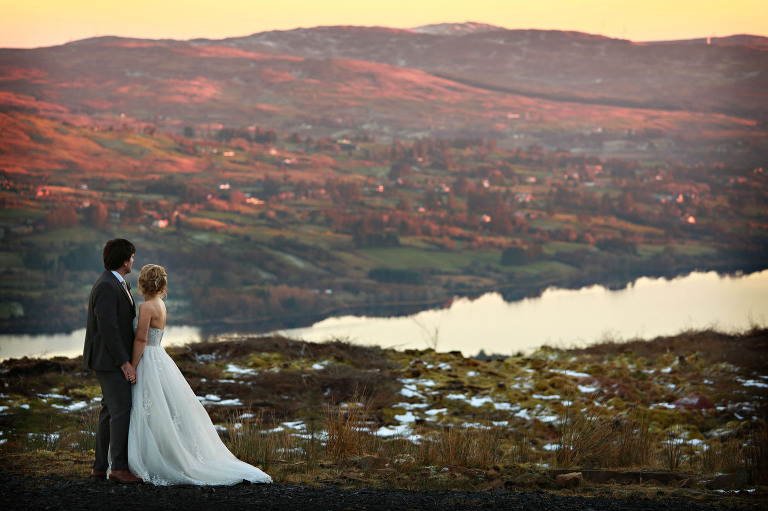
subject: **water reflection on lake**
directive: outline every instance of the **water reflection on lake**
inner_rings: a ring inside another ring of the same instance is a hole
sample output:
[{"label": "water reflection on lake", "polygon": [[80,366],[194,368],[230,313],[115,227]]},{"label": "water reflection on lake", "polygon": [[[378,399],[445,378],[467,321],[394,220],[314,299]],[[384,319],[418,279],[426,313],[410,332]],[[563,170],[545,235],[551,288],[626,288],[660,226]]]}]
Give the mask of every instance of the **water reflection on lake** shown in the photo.
[{"label": "water reflection on lake", "polygon": [[766,326],[768,317],[768,270],[742,277],[721,277],[714,272],[693,274],[672,280],[641,278],[623,290],[612,291],[598,285],[578,290],[548,289],[541,297],[506,303],[498,293],[487,294],[475,300],[463,299],[455,301],[449,309],[425,311],[410,317],[394,318],[373,318],[349,316],[326,319],[310,327],[283,331],[290,336],[310,341],[326,340],[330,337],[348,338],[357,343],[387,347],[424,349],[436,342],[438,351],[460,351],[466,356],[476,355],[482,348],[486,353],[513,354],[519,351],[529,352],[545,344],[561,347],[581,346],[605,339],[626,340],[676,334],[684,330],[713,328],[724,331],[743,330],[755,325]]},{"label": "water reflection on lake", "polygon": [[[355,343],[402,349],[422,349],[436,345],[438,351],[460,351],[467,356],[476,355],[482,348],[486,353],[513,354],[519,351],[529,352],[545,344],[563,347],[580,346],[606,339],[627,340],[634,338],[648,339],[661,335],[673,335],[685,330],[713,328],[724,331],[742,331],[754,325],[768,326],[768,270],[741,277],[722,277],[713,272],[692,274],[672,280],[641,278],[623,290],[612,291],[597,285],[577,290],[549,289],[539,297],[508,303],[497,293],[489,293],[475,300],[457,299],[450,308],[424,311],[413,316],[386,318],[347,316],[326,319],[310,327],[279,331],[289,337],[311,341],[322,341],[335,338],[348,339]],[[0,359],[25,356],[76,356],[81,354],[85,332],[84,328],[70,334],[27,336],[0,335]],[[200,329],[184,326],[168,326],[163,341],[164,346],[181,345],[200,340]]]},{"label": "water reflection on lake", "polygon": [[[10,358],[20,358],[24,356],[37,357],[47,357],[60,356],[75,357],[82,354],[85,336],[85,327],[68,334],[26,335],[0,335],[0,360]],[[185,326],[167,326],[163,339],[163,346],[178,346],[201,340],[199,328]]]}]

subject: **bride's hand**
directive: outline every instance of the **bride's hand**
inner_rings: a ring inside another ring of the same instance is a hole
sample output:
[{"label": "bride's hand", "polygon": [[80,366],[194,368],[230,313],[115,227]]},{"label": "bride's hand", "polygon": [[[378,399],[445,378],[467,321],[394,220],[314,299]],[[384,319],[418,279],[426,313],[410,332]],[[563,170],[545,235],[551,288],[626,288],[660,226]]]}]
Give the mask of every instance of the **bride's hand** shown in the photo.
[{"label": "bride's hand", "polygon": [[125,362],[121,368],[126,378],[133,385],[136,381],[136,371],[130,362]]}]

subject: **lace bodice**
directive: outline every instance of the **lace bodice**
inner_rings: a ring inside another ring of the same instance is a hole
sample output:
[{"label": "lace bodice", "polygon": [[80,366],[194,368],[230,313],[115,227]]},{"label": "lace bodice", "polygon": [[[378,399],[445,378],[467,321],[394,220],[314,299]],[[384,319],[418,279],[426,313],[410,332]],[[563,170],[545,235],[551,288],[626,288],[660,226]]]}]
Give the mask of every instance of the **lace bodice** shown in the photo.
[{"label": "lace bodice", "polygon": [[[151,327],[149,327],[147,342],[147,346],[160,346],[164,332],[164,330]],[[133,327],[134,333],[136,332],[138,323],[138,316],[136,316],[133,321]]]},{"label": "lace bodice", "polygon": [[160,346],[164,332],[164,330],[151,327],[149,327],[147,343],[147,346]]}]

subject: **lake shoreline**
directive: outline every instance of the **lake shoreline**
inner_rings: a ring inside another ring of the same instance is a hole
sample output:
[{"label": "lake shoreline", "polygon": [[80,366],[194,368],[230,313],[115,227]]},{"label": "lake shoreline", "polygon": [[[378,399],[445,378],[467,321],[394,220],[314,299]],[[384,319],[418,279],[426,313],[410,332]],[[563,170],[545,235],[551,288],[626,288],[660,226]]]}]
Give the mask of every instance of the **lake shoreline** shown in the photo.
[{"label": "lake shoreline", "polygon": [[716,272],[720,277],[737,276],[747,276],[768,269],[768,265],[748,269],[734,268],[727,265],[720,265],[716,268],[684,267],[671,271],[660,272],[628,273],[624,275],[611,275],[611,278],[599,278],[595,275],[576,276],[564,279],[528,280],[508,284],[480,287],[459,291],[429,300],[403,301],[365,305],[352,305],[344,307],[333,307],[317,313],[286,315],[280,317],[264,318],[249,321],[224,319],[219,321],[190,321],[182,323],[200,328],[202,339],[224,334],[265,334],[278,330],[304,328],[329,318],[344,316],[361,316],[375,318],[385,318],[411,316],[425,311],[445,309],[458,299],[475,299],[490,293],[499,293],[508,304],[526,299],[540,298],[547,289],[575,290],[599,286],[612,291],[624,290],[641,278],[672,280],[686,277],[694,273],[703,273]]},{"label": "lake shoreline", "polygon": [[[226,320],[215,323],[200,322],[196,325],[177,321],[173,303],[169,303],[170,322],[163,341],[166,346],[182,346],[201,341],[215,341],[258,337],[276,333],[287,337],[318,342],[336,339],[345,339],[356,344],[408,349],[431,347],[445,351],[460,351],[470,357],[479,352],[505,354],[531,351],[541,346],[587,346],[606,339],[621,341],[676,334],[684,331],[709,329],[727,332],[738,332],[768,323],[768,272],[719,274],[712,272],[690,272],[683,276],[642,277],[620,285],[583,285],[580,281],[556,281],[536,286],[488,287],[475,294],[462,293],[429,301],[399,302],[366,307],[352,306],[316,314],[297,314],[293,317],[267,318],[249,322]],[[84,327],[67,334],[0,334],[0,359],[28,356],[71,355],[81,351]]]},{"label": "lake shoreline", "polygon": [[[724,264],[703,268],[699,265],[685,266],[663,271],[643,272],[628,271],[622,274],[612,271],[610,275],[589,274],[550,279],[522,279],[516,282],[458,290],[427,300],[402,301],[372,304],[359,304],[331,307],[320,311],[289,314],[245,320],[241,319],[201,320],[183,312],[174,316],[171,323],[198,328],[202,340],[224,334],[263,334],[286,329],[304,328],[330,318],[344,316],[362,316],[376,318],[385,318],[409,316],[425,311],[447,308],[457,299],[475,299],[490,293],[499,293],[507,303],[511,303],[527,299],[538,298],[550,288],[574,290],[600,286],[612,291],[625,289],[641,278],[672,280],[686,277],[694,273],[716,272],[720,277],[735,276],[747,276],[768,269],[768,265],[753,265],[747,268]],[[85,326],[85,317],[72,326],[70,330],[47,329],[45,324],[37,324],[38,328],[22,328],[27,325],[5,321],[1,323],[0,335],[70,335]]]}]

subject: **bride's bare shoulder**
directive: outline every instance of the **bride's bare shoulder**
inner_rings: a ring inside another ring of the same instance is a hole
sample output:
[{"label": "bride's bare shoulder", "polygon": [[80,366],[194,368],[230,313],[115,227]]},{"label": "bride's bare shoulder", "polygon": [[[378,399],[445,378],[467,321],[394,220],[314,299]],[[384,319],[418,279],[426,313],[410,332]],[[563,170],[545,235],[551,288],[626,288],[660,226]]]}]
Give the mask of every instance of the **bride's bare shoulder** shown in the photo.
[{"label": "bride's bare shoulder", "polygon": [[165,309],[164,303],[158,298],[154,298],[156,299],[148,300],[140,304],[139,308],[141,312],[145,312],[149,313],[153,315],[156,313],[162,313]]}]

